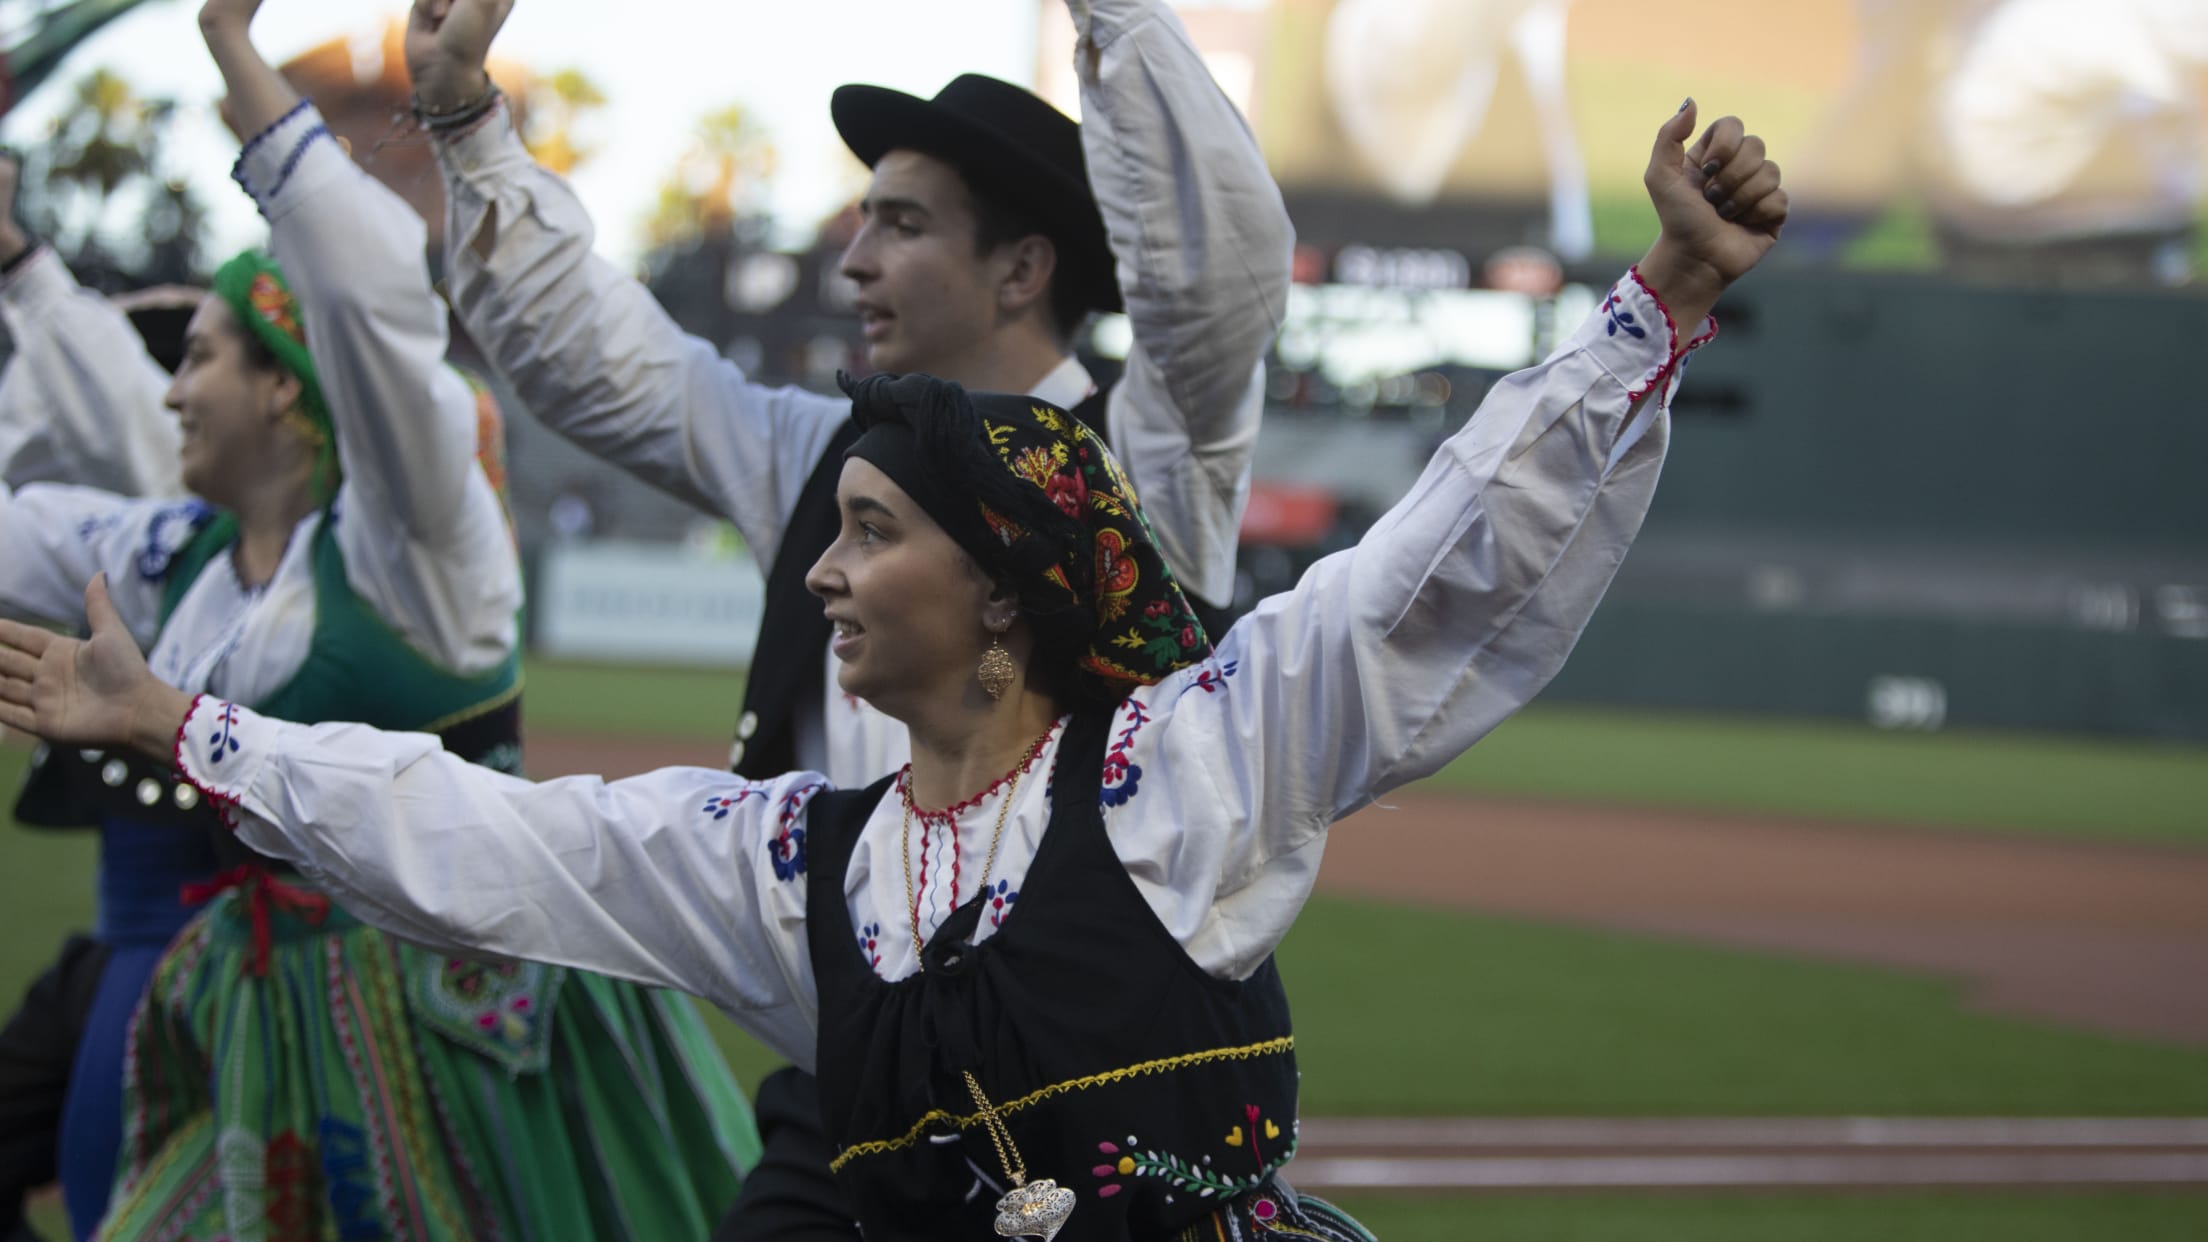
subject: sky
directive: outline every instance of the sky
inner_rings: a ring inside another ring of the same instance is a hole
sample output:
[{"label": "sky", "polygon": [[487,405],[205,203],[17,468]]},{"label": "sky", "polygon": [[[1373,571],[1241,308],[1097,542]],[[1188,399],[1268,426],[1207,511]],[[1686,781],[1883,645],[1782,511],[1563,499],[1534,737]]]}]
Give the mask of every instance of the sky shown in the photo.
[{"label": "sky", "polygon": [[[572,180],[598,225],[600,251],[619,262],[636,257],[642,219],[700,116],[741,102],[768,129],[781,161],[770,204],[780,220],[804,224],[834,210],[861,184],[861,172],[837,139],[827,111],[831,91],[845,82],[872,82],[929,96],[960,72],[978,72],[1029,85],[1034,81],[1038,7],[1030,0],[518,0],[493,52],[541,71],[582,67],[609,95],[609,105],[578,137],[597,150]],[[114,68],[146,94],[171,96],[182,105],[174,131],[175,167],[199,188],[213,215],[209,253],[221,254],[257,242],[265,235],[248,199],[227,178],[237,143],[213,115],[221,84],[197,31],[195,1],[155,0],[116,21],[77,50],[57,74],[0,122],[0,140],[25,148],[40,142],[70,83],[96,67]],[[334,37],[353,37],[371,48],[387,20],[406,11],[396,0],[267,0],[253,28],[258,46],[275,63]]]}]

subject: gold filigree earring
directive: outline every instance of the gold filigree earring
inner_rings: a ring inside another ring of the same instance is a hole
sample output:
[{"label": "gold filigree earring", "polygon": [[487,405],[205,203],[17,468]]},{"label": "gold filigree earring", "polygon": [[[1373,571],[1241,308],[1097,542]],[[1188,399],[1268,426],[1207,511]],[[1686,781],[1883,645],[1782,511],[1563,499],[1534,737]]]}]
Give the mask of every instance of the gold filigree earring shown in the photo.
[{"label": "gold filigree earring", "polygon": [[985,693],[994,701],[999,701],[1016,680],[1017,668],[1008,651],[1001,644],[1001,631],[992,632],[991,646],[982,655],[976,676]]},{"label": "gold filigree earring", "polygon": [[993,701],[1000,700],[1016,678],[1016,667],[1011,657],[1001,644],[1001,636],[993,634],[991,647],[982,655],[977,674],[981,686]]}]

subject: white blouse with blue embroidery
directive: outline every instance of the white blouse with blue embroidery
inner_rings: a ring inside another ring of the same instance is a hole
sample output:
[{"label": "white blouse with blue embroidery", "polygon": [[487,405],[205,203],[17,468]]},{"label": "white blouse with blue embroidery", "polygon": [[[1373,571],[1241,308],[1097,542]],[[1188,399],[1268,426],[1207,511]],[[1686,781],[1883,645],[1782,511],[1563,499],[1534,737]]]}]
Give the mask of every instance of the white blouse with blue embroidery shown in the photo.
[{"label": "white blouse with blue embroidery", "polygon": [[[1550,360],[1499,382],[1466,426],[1443,444],[1415,488],[1354,547],[1316,563],[1293,590],[1264,601],[1221,639],[1214,657],[1122,702],[1112,729],[1101,801],[1114,849],[1158,918],[1198,964],[1218,977],[1246,977],[1276,948],[1312,891],[1331,824],[1389,790],[1438,770],[1535,695],[1560,668],[1638,531],[1654,492],[1668,437],[1667,404],[1685,353],[1663,307],[1632,275]],[[179,740],[179,767],[225,807],[248,845],[294,863],[361,918],[431,946],[532,958],[680,989],[707,998],[800,1066],[812,1064],[817,1006],[805,932],[805,808],[828,784],[809,772],[757,783],[708,769],[668,769],[613,782],[583,776],[532,784],[456,760],[434,738],[342,725],[282,725],[208,698],[197,705]],[[910,858],[925,936],[979,888],[1002,798],[1013,797],[989,887],[1010,906],[1048,821],[1047,787],[1062,728],[1044,741],[1026,778],[961,810],[957,833],[914,825]],[[883,978],[904,978],[916,969],[900,798],[890,796],[868,819],[842,885],[850,915]]]},{"label": "white blouse with blue embroidery", "polygon": [[[444,361],[447,314],[428,286],[424,222],[405,202],[357,167],[330,137],[318,113],[304,102],[244,147],[233,174],[270,222],[272,249],[297,300],[333,422],[345,477],[331,509],[350,588],[419,652],[441,667],[469,675],[498,666],[519,643],[520,571],[502,504],[476,462],[478,424],[475,394]],[[252,703],[280,689],[296,675],[310,649],[316,622],[312,546],[324,514],[311,512],[295,527],[278,567],[266,584],[245,584],[226,555],[209,563],[164,622],[162,611],[170,563],[208,512],[197,499],[152,499],[174,487],[174,419],[159,407],[168,382],[124,317],[78,287],[58,258],[46,253],[31,257],[0,292],[22,353],[10,366],[5,418],[20,409],[65,411],[70,422],[51,427],[41,456],[85,473],[16,487],[0,482],[0,614],[81,625],[86,582],[105,572],[114,604],[164,681]],[[122,461],[148,463],[91,471],[92,446],[105,441]],[[164,450],[171,455],[165,472],[149,464]]]}]

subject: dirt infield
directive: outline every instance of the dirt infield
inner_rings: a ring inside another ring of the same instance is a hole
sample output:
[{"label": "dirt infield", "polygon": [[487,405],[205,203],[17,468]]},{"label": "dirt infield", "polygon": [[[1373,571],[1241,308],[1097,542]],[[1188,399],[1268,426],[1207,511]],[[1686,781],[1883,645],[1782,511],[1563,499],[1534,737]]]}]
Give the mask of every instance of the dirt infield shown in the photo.
[{"label": "dirt infield", "polygon": [[[1326,860],[1321,891],[1542,918],[1714,944],[1928,972],[1964,980],[1972,1003],[1994,1011],[2125,1035],[2208,1043],[2208,850],[2054,841],[1996,835],[1462,797],[1412,789],[1355,816],[1336,831],[1359,837],[1365,848],[1338,850]],[[542,735],[529,741],[535,775],[583,772],[624,775],[669,763],[719,764],[718,747]]]}]

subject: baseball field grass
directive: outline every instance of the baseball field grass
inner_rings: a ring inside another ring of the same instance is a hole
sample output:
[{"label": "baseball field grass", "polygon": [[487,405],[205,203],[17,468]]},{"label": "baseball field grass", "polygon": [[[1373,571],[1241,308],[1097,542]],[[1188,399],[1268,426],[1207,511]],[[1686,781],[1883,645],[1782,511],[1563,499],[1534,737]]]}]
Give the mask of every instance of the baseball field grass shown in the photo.
[{"label": "baseball field grass", "polygon": [[[1891,733],[1843,723],[1607,711],[1535,704],[1432,779],[1438,787],[1463,792],[2113,840],[2208,844],[2208,747],[2038,735],[1975,733]],[[682,752],[716,754],[725,742],[742,697],[741,675],[718,671],[610,668],[533,663],[526,699],[532,731],[687,739],[701,743]]]}]

